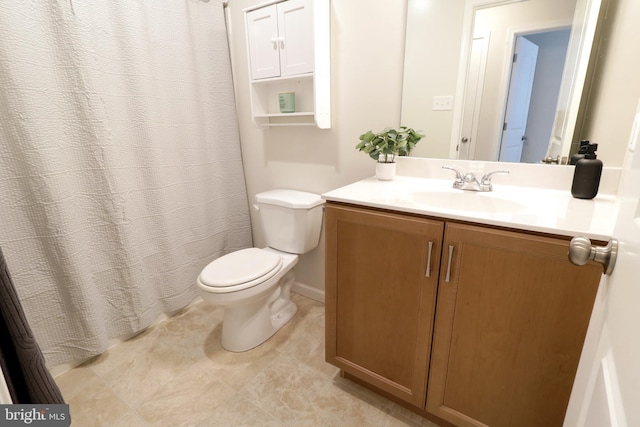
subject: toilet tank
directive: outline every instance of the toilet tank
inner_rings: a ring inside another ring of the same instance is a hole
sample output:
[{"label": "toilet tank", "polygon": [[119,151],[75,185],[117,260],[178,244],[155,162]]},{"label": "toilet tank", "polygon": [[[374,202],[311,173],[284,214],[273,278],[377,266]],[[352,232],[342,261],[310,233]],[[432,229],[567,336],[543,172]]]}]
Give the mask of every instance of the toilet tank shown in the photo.
[{"label": "toilet tank", "polygon": [[323,207],[324,202],[318,194],[286,189],[275,189],[256,194],[255,198],[264,235],[267,245],[272,248],[285,252],[297,254],[304,254],[318,246],[322,223]]}]

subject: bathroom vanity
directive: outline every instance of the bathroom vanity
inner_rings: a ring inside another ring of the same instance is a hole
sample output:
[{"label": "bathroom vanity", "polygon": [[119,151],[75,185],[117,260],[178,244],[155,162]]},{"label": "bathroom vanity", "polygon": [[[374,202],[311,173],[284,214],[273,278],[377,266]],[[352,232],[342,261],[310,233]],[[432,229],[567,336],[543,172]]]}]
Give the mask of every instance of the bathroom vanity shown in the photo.
[{"label": "bathroom vanity", "polygon": [[557,426],[562,425],[603,268],[592,262],[580,267],[569,263],[567,256],[569,241],[575,235],[583,235],[601,243],[611,236],[608,224],[618,208],[615,196],[602,195],[591,201],[572,199],[568,191],[540,188],[498,185],[492,193],[461,192],[450,188],[452,180],[403,176],[386,183],[372,178],[326,193],[326,358],[348,377],[406,404],[420,414],[461,426]]}]

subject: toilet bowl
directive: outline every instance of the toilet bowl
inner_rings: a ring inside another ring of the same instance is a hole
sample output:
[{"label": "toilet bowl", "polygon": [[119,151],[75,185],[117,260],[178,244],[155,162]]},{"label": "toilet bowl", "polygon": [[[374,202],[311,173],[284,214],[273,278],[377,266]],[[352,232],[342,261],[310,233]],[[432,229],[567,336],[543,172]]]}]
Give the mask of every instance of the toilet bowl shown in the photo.
[{"label": "toilet bowl", "polygon": [[197,280],[200,295],[205,301],[224,308],[221,344],[226,350],[234,352],[248,351],[266,341],[295,315],[297,307],[290,299],[290,290],[295,281],[293,267],[298,263],[298,254],[306,253],[318,245],[322,220],[322,200],[319,195],[291,190],[272,190],[256,195],[256,205],[263,228],[268,247],[262,249],[250,248],[239,250],[214,260],[203,269]]},{"label": "toilet bowl", "polygon": [[298,255],[279,252],[270,248],[261,249],[250,248],[234,252],[211,263],[202,271],[197,281],[201,297],[211,304],[224,307],[225,311],[223,322],[222,346],[229,351],[242,352],[255,347],[269,338],[295,315],[297,307],[289,298],[291,287],[295,281],[292,269],[298,260]]}]

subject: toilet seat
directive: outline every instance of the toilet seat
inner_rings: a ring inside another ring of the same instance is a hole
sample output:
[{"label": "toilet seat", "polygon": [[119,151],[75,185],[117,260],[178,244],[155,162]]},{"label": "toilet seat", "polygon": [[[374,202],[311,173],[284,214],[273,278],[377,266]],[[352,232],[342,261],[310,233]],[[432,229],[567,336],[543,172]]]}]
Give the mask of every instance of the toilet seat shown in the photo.
[{"label": "toilet seat", "polygon": [[282,257],[276,253],[256,248],[249,248],[236,251],[216,259],[205,267],[198,278],[198,282],[205,291],[216,293],[224,293],[233,292],[249,288],[265,281],[277,274],[283,263]]}]

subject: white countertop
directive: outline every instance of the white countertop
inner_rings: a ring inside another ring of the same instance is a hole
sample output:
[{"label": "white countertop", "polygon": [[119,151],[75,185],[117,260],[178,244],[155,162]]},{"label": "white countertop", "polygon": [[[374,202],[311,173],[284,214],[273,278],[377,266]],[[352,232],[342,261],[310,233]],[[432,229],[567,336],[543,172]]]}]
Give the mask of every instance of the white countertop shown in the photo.
[{"label": "white countertop", "polygon": [[373,177],[324,193],[322,197],[327,200],[443,218],[571,237],[580,235],[592,239],[606,241],[612,237],[615,219],[619,208],[619,199],[613,194],[600,193],[592,200],[574,199],[568,190],[564,190],[500,184],[497,175],[494,179],[493,191],[485,193],[452,189],[453,174],[449,179],[441,179],[410,176],[397,176],[393,181],[381,181]]}]

